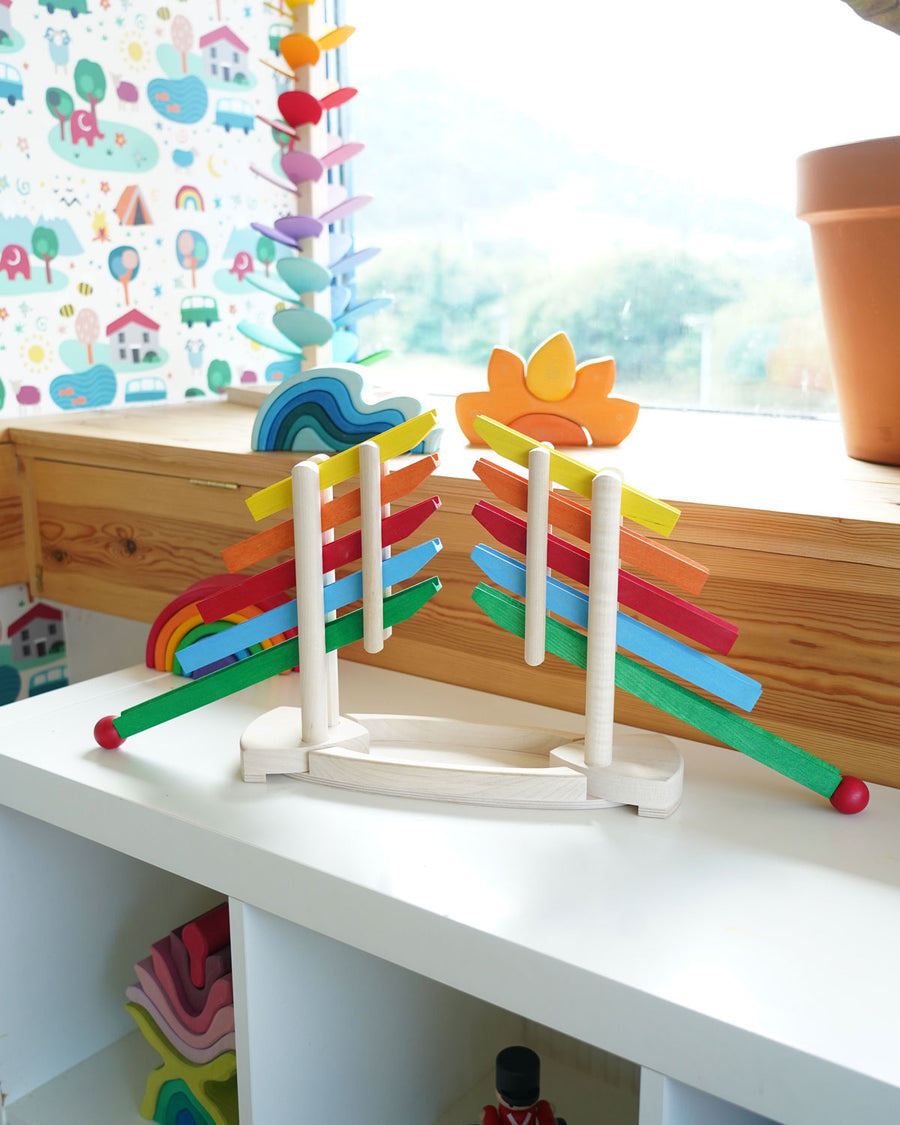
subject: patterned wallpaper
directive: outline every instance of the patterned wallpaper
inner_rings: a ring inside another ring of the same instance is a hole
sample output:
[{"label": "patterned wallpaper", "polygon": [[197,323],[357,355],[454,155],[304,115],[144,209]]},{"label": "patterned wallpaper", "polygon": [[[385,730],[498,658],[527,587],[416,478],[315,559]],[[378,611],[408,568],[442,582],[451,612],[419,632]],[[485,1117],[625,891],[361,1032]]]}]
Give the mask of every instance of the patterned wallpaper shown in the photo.
[{"label": "patterned wallpaper", "polygon": [[207,0],[63,0],[0,0],[0,417],[31,411],[71,410],[220,394],[230,382],[264,380],[273,354],[250,343],[234,328],[238,320],[271,312],[271,300],[252,287],[247,275],[269,272],[276,255],[289,252],[253,230],[250,224],[290,210],[290,198],[248,171],[251,161],[277,171],[279,151],[270,129],[256,119],[257,111],[272,115],[282,79],[260,60],[276,61],[275,45],[289,25],[259,3]]},{"label": "patterned wallpaper", "polygon": [[[279,150],[270,129],[256,119],[257,112],[276,117],[276,99],[287,83],[260,60],[276,63],[277,40],[291,27],[256,0],[0,0],[0,424],[21,414],[117,406],[222,394],[229,383],[272,380],[278,368],[274,353],[251,343],[234,327],[240,319],[269,321],[273,300],[253,288],[248,276],[269,274],[276,257],[290,252],[250,227],[290,211],[290,197],[248,171],[251,161],[280,175]],[[30,604],[24,586],[0,589],[0,703],[67,683],[66,614],[46,602]]]}]

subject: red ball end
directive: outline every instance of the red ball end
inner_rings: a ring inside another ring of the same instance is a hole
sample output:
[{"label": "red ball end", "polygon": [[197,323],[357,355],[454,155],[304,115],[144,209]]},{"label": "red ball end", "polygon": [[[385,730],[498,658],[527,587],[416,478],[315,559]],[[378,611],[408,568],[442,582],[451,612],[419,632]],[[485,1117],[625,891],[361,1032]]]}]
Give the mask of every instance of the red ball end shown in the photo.
[{"label": "red ball end", "polygon": [[94,739],[100,747],[109,750],[118,749],[126,740],[119,734],[114,725],[114,721],[117,716],[107,715],[96,722],[94,729]]},{"label": "red ball end", "polygon": [[865,783],[859,779],[851,776],[844,776],[829,799],[831,803],[839,812],[846,814],[854,814],[863,810],[869,802],[869,791]]}]

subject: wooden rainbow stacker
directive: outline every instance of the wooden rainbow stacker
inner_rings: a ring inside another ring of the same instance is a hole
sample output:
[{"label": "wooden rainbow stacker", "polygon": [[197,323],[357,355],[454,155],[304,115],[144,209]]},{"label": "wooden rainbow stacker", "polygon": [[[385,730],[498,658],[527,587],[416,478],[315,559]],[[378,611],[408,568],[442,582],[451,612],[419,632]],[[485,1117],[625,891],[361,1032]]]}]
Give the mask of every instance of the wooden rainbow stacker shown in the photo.
[{"label": "wooden rainbow stacker", "polygon": [[[623,519],[668,536],[679,515],[677,509],[626,486],[615,470],[596,470],[485,417],[475,419],[479,434],[496,453],[527,469],[527,477],[482,458],[475,471],[495,497],[527,518],[481,500],[472,514],[498,542],[525,560],[479,543],[471,557],[493,584],[478,583],[472,598],[493,622],[524,639],[524,661],[536,667],[551,653],[585,670],[585,738],[570,733],[399,715],[341,715],[338,698],[337,649],[360,639],[368,652],[379,652],[393,627],[415,614],[441,587],[435,576],[394,591],[390,588],[413,578],[441,548],[437,538],[392,555],[392,546],[416,531],[441,503],[436,496],[391,515],[389,504],[415,489],[435,469],[437,457],[425,456],[391,473],[385,462],[417,446],[435,424],[434,412],[421,415],[339,454],[302,461],[286,479],[249,497],[248,506],[256,520],[288,508],[293,517],[222,552],[230,571],[242,569],[293,546],[294,559],[212,592],[197,604],[203,621],[234,623],[177,650],[181,669],[200,678],[97,723],[94,736],[104,748],[119,747],[126,737],[281,672],[299,667],[299,707],[279,707],[254,720],[241,736],[242,772],[248,782],[279,774],[347,788],[481,804],[568,809],[633,804],[642,815],[664,817],[676,810],[682,795],[683,763],[671,739],[651,732],[623,730],[614,725],[615,688],[630,692],[826,797],[841,812],[859,812],[869,800],[865,784],[753,723],[723,704],[748,712],[760,697],[761,685],[686,641],[726,656],[738,635],[734,625],[622,568],[625,563],[692,595],[701,591],[708,570],[622,523]],[[244,620],[240,612],[294,588],[296,596]],[[620,604],[678,634],[678,638],[620,612]],[[359,488],[335,499],[332,488],[358,475]],[[361,529],[335,539],[334,528],[358,517]],[[590,508],[553,491],[554,483],[591,501]],[[587,551],[552,533],[551,526],[589,544]],[[358,561],[359,570],[335,580],[333,571]],[[549,576],[549,569],[585,588]]]}]

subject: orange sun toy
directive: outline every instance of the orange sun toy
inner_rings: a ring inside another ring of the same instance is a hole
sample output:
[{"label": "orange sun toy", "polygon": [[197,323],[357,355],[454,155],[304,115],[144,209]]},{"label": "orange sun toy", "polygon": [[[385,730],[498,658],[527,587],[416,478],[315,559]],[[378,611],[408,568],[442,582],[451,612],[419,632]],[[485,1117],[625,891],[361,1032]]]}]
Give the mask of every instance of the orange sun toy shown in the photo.
[{"label": "orange sun toy", "polygon": [[628,400],[609,397],[615,381],[615,360],[610,357],[589,360],[577,366],[573,347],[565,333],[560,332],[546,340],[532,354],[527,363],[517,354],[505,348],[495,346],[488,364],[488,391],[460,394],[456,400],[457,420],[470,445],[484,445],[472,426],[476,415],[485,414],[541,442],[549,442],[556,446],[616,446],[630,433],[636,422],[639,405]]}]

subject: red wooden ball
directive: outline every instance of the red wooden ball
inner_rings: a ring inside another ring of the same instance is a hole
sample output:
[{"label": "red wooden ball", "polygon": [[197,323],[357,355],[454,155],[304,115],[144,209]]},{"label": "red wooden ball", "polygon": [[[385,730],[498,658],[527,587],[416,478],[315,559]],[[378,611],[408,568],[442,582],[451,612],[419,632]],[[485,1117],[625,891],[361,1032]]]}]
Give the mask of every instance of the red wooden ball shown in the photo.
[{"label": "red wooden ball", "polygon": [[831,796],[830,803],[840,812],[846,814],[854,814],[860,812],[867,806],[869,799],[869,791],[865,783],[859,779],[851,776],[844,776]]},{"label": "red wooden ball", "polygon": [[121,746],[125,740],[118,732],[113,724],[116,716],[108,715],[97,721],[94,728],[94,738],[99,746],[108,750],[114,750]]}]

